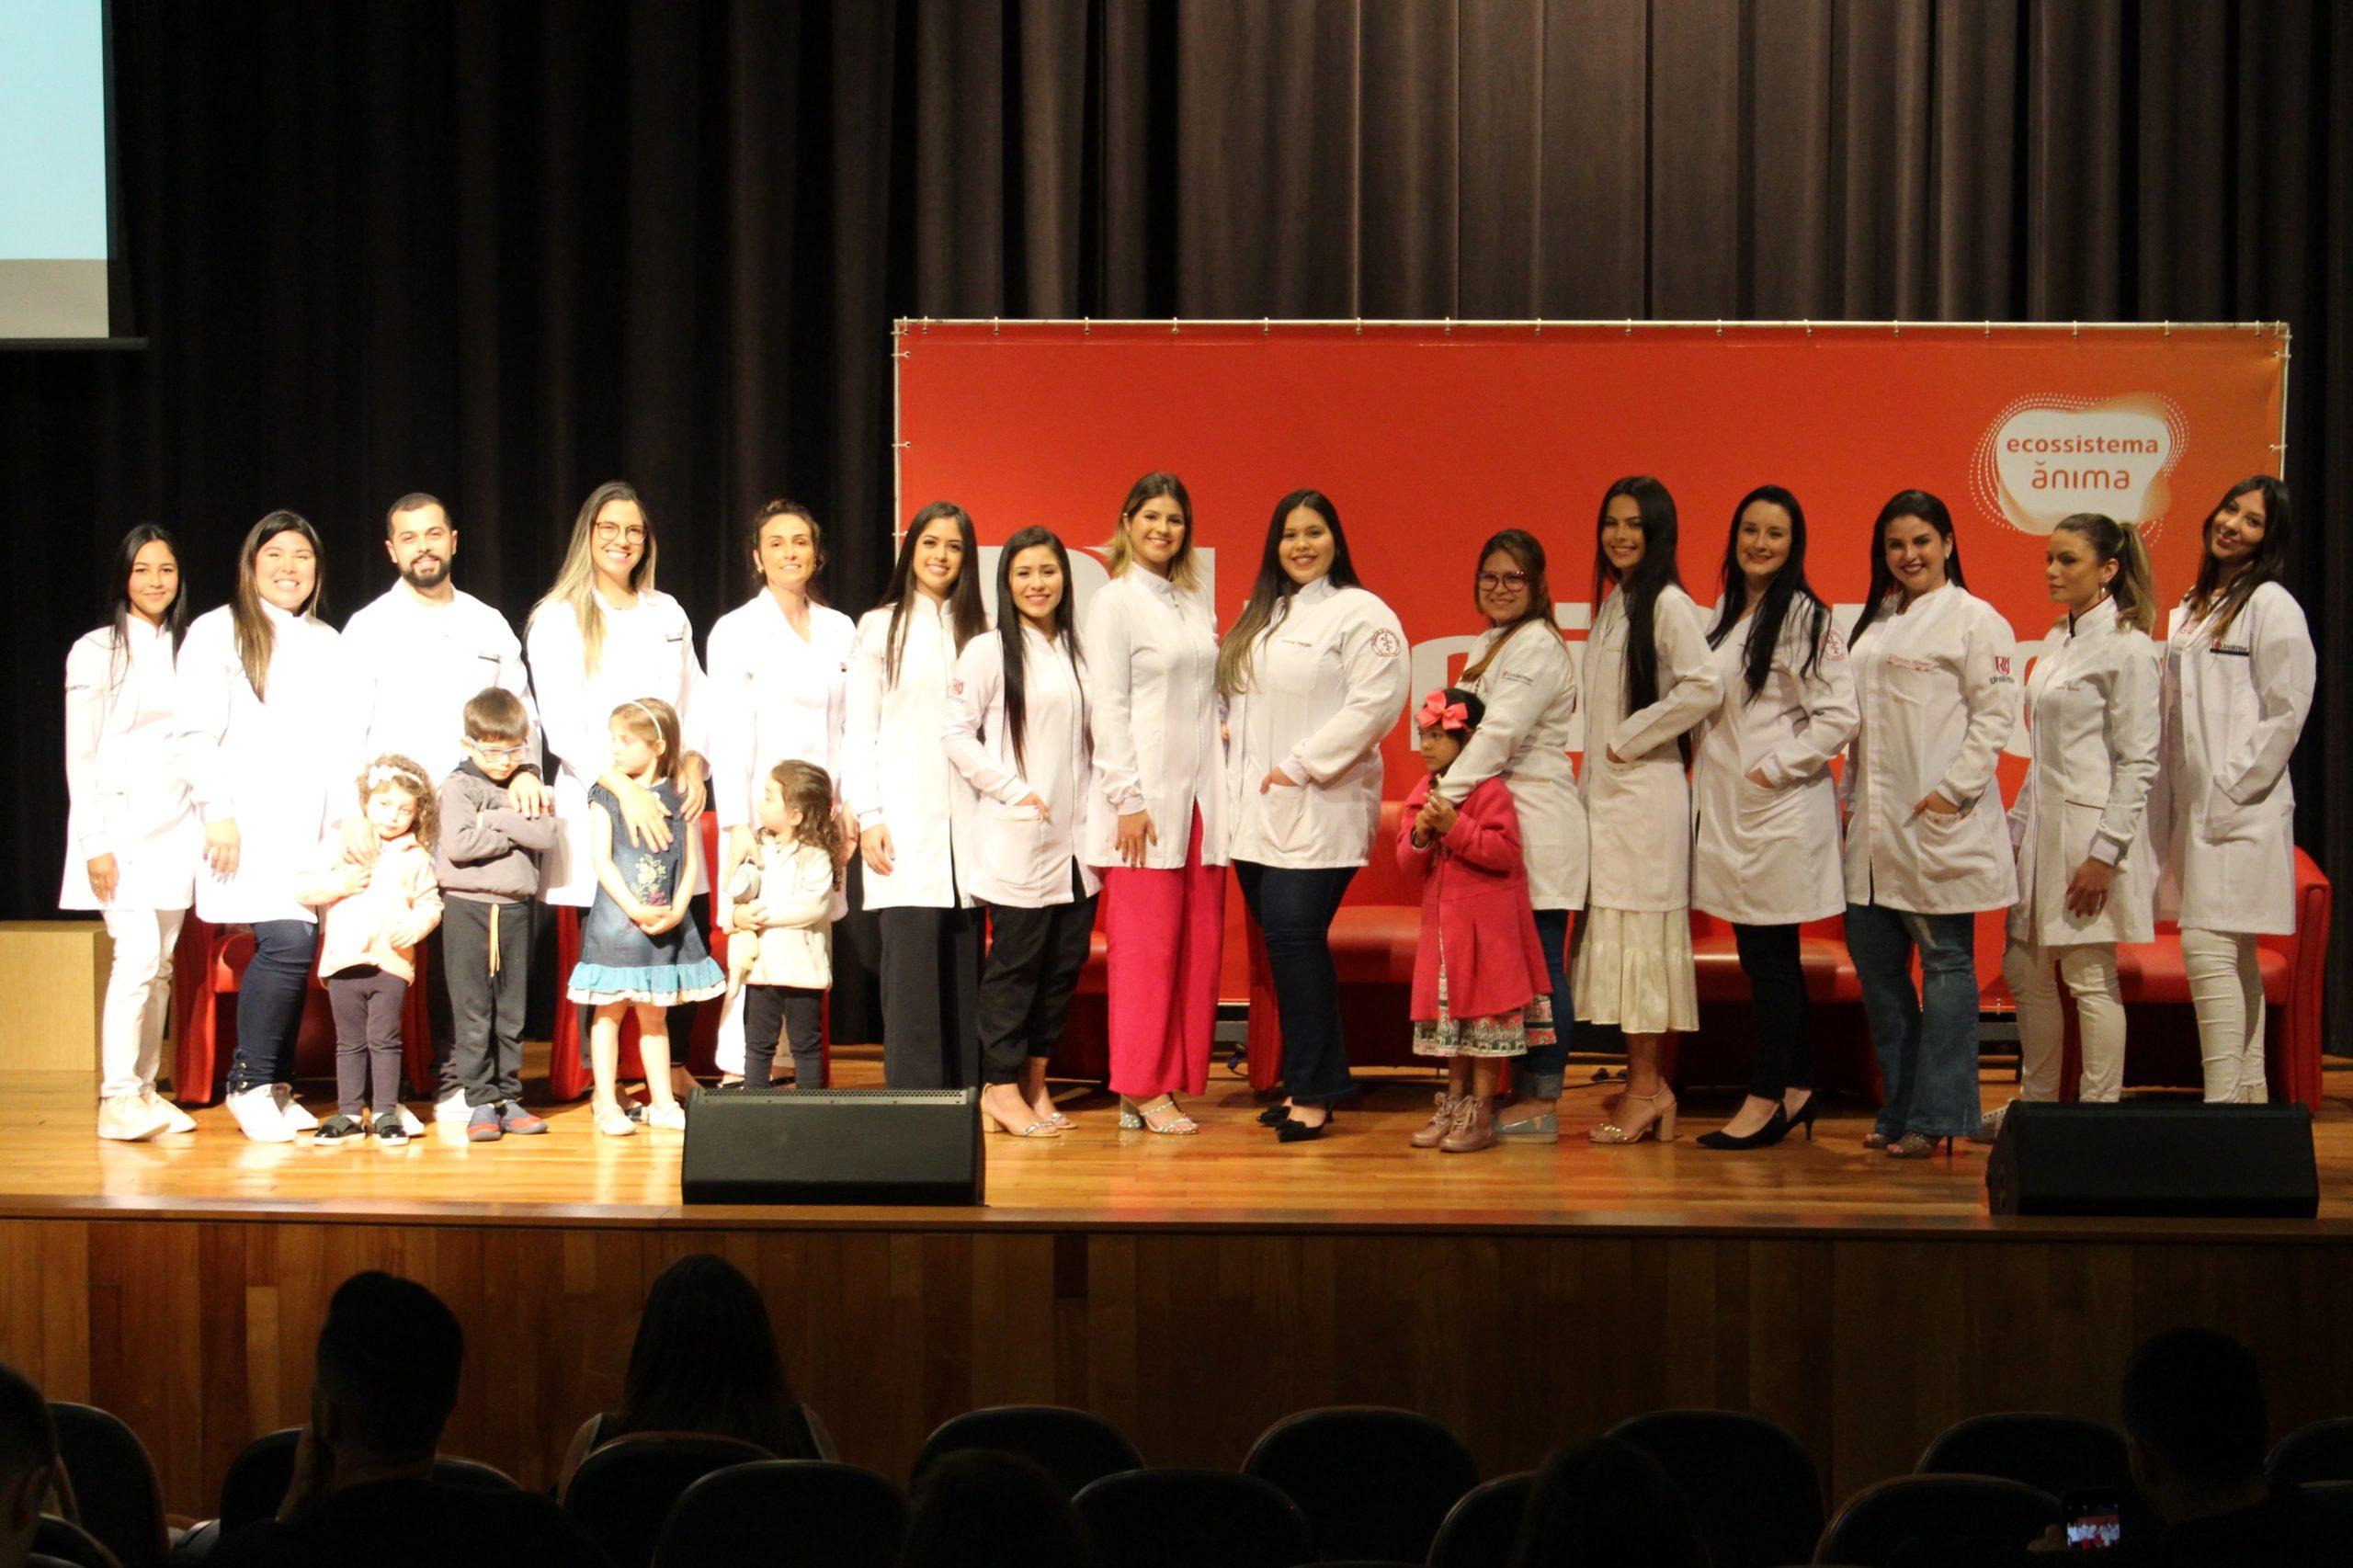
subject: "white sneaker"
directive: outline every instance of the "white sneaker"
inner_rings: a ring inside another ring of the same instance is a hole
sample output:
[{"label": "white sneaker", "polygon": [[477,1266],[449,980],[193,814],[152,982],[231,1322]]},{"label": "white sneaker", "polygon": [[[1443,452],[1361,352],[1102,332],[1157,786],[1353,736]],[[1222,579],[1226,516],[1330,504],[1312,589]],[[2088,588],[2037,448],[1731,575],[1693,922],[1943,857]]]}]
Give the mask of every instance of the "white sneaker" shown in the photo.
[{"label": "white sneaker", "polygon": [[666,1106],[649,1106],[645,1111],[644,1121],[647,1126],[683,1131],[687,1124],[686,1113],[682,1106],[674,1103]]},{"label": "white sneaker", "polygon": [[97,1120],[97,1133],[102,1139],[127,1142],[145,1141],[165,1131],[167,1121],[136,1095],[122,1095],[101,1101]]},{"label": "white sneaker", "polygon": [[465,1087],[460,1085],[451,1089],[445,1096],[436,1102],[434,1118],[437,1122],[453,1122],[465,1125],[472,1119],[472,1109],[467,1101]]},{"label": "white sneaker", "polygon": [[198,1123],[176,1104],[163,1097],[151,1086],[142,1092],[140,1097],[144,1104],[153,1109],[165,1119],[165,1132],[174,1134],[192,1132],[198,1130]]},{"label": "white sneaker", "polygon": [[227,1094],[226,1103],[234,1119],[249,1140],[261,1142],[287,1142],[294,1141],[295,1133],[279,1107],[273,1085],[258,1085],[244,1091]]},{"label": "white sneaker", "polygon": [[278,1084],[270,1086],[277,1106],[290,1133],[315,1131],[319,1125],[318,1119],[301,1105],[295,1097],[290,1085]]},{"label": "white sneaker", "polygon": [[[425,1131],[424,1123],[404,1104],[392,1108],[404,1131],[412,1138],[422,1137]],[[437,1106],[437,1120],[447,1119],[439,1114],[440,1108]]]}]

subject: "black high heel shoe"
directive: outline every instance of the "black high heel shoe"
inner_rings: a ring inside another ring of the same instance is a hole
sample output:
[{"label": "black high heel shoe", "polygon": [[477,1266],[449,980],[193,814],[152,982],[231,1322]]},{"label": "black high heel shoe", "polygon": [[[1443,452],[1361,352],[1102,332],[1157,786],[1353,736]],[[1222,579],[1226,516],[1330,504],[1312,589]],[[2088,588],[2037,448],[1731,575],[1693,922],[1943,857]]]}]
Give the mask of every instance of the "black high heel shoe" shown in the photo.
[{"label": "black high heel shoe", "polygon": [[1810,1093],[1807,1099],[1797,1112],[1788,1115],[1789,1131],[1793,1131],[1800,1126],[1804,1127],[1808,1142],[1813,1140],[1813,1125],[1818,1113],[1819,1097],[1817,1093]]},{"label": "black high heel shoe", "polygon": [[1755,1132],[1743,1135],[1733,1135],[1721,1129],[1699,1135],[1695,1141],[1698,1146],[1716,1150],[1747,1150],[1772,1146],[1781,1142],[1788,1134],[1790,1124],[1780,1105],[1776,1104],[1768,1122]]},{"label": "black high heel shoe", "polygon": [[1287,1103],[1279,1101],[1274,1105],[1262,1110],[1255,1119],[1260,1126],[1270,1128],[1279,1128],[1289,1119],[1291,1107]]},{"label": "black high heel shoe", "polygon": [[1294,1119],[1285,1119],[1276,1128],[1279,1142],[1287,1143],[1313,1141],[1322,1138],[1332,1127],[1336,1113],[1327,1106],[1323,1122],[1312,1125]]}]

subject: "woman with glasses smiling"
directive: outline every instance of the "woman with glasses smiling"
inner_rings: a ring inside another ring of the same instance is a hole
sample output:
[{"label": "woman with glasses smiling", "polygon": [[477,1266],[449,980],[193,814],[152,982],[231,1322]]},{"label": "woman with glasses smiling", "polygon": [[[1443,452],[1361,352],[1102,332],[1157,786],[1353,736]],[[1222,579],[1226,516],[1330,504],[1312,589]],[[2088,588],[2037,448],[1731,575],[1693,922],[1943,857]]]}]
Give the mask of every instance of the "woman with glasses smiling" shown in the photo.
[{"label": "woman with glasses smiling", "polygon": [[[1456,807],[1490,777],[1505,778],[1518,809],[1531,902],[1551,983],[1550,997],[1540,997],[1526,1011],[1529,1050],[1519,1065],[1518,1103],[1495,1127],[1499,1141],[1552,1143],[1558,1139],[1557,1103],[1562,1090],[1572,1011],[1564,960],[1570,913],[1584,908],[1587,871],[1586,816],[1567,751],[1581,695],[1575,665],[1556,630],[1544,549],[1529,532],[1510,528],[1493,535],[1480,550],[1473,604],[1489,624],[1478,638],[1455,685],[1483,699],[1484,717],[1434,790]],[[1462,1105],[1440,1093],[1432,1126],[1464,1114]]]},{"label": "woman with glasses smiling", "polygon": [[[650,849],[666,849],[676,834],[697,831],[707,796],[708,756],[699,699],[704,678],[688,616],[676,600],[654,588],[656,544],[652,523],[631,486],[610,481],[594,490],[580,509],[559,577],[530,615],[525,641],[544,740],[558,764],[555,807],[563,831],[542,862],[540,897],[549,904],[585,909],[597,886],[590,846],[589,788],[600,784],[617,799],[631,844]],[[654,792],[615,766],[608,725],[613,709],[627,701],[650,698],[668,703],[679,715],[683,754],[676,778],[682,807],[674,820]],[[678,890],[682,898],[704,892],[699,873],[695,885]],[[585,1051],[588,1034],[584,1019],[579,1037]]]}]

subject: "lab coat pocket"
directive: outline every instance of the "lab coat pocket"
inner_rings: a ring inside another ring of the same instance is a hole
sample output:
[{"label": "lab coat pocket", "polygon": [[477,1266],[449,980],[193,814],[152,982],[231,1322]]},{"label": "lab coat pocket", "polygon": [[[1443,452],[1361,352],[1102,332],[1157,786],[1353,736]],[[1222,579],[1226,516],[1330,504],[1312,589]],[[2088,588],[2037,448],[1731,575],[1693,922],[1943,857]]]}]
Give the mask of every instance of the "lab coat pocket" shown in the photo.
[{"label": "lab coat pocket", "polygon": [[1913,817],[1913,829],[1918,837],[1922,874],[1931,880],[1950,881],[1995,870],[1996,862],[1991,839],[1974,810],[1949,814],[1922,810]]},{"label": "lab coat pocket", "polygon": [[1043,875],[1052,827],[1033,807],[1008,805],[994,801],[983,801],[980,810],[980,838],[983,863],[992,878],[1010,890],[1029,890],[1047,880]]},{"label": "lab coat pocket", "polygon": [[1800,813],[1805,790],[1798,786],[1778,788],[1758,785],[1744,775],[1738,781],[1736,801],[1738,823],[1744,833],[1769,832],[1789,826]]},{"label": "lab coat pocket", "polygon": [[1308,796],[1317,786],[1304,782],[1296,787],[1275,786],[1267,790],[1259,796],[1262,834],[1269,846],[1281,853],[1304,853],[1311,847],[1313,811]]},{"label": "lab coat pocket", "polygon": [[2268,799],[2244,805],[2232,800],[2217,784],[2210,783],[2200,822],[2200,838],[2210,844],[2246,843],[2259,841],[2273,812]]}]

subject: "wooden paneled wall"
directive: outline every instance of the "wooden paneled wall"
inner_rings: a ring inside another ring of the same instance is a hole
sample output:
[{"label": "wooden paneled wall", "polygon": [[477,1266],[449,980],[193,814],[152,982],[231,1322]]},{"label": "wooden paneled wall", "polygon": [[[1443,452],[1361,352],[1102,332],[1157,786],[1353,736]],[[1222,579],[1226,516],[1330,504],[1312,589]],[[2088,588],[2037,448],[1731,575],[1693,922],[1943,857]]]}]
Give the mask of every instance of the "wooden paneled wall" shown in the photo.
[{"label": "wooden paneled wall", "polygon": [[1931,1436],[1956,1418],[1991,1410],[2044,1407],[2113,1418],[2117,1374],[2131,1346],[2163,1326],[2201,1322],[2239,1334],[2264,1361],[2279,1430],[2325,1414],[2353,1414],[2353,1343],[2342,1326],[2353,1289],[2353,1242],[2324,1236],[2241,1243],[1707,1234],[899,1231],[430,1225],[66,1218],[0,1220],[0,1352],[58,1397],[89,1401],[127,1417],[154,1450],[172,1509],[208,1515],[230,1459],[252,1436],[303,1418],[313,1342],[333,1288],[354,1270],[382,1267],[425,1281],[451,1303],[469,1335],[465,1390],[446,1445],[546,1487],[574,1425],[614,1402],[643,1290],[667,1260],[699,1249],[725,1253],[764,1289],[792,1376],[852,1460],[901,1480],[927,1430],[959,1410],[1012,1401],[1084,1405],[1125,1427],[1152,1463],[1234,1466],[1258,1431],[1285,1413],[1330,1403],[1379,1403],[1427,1410],[1461,1432],[1490,1475],[1534,1465],[1550,1447],[1649,1408],[1713,1405],[1753,1410],[1790,1426],[1813,1449],[1836,1500],[1872,1479],[1909,1470]]}]

